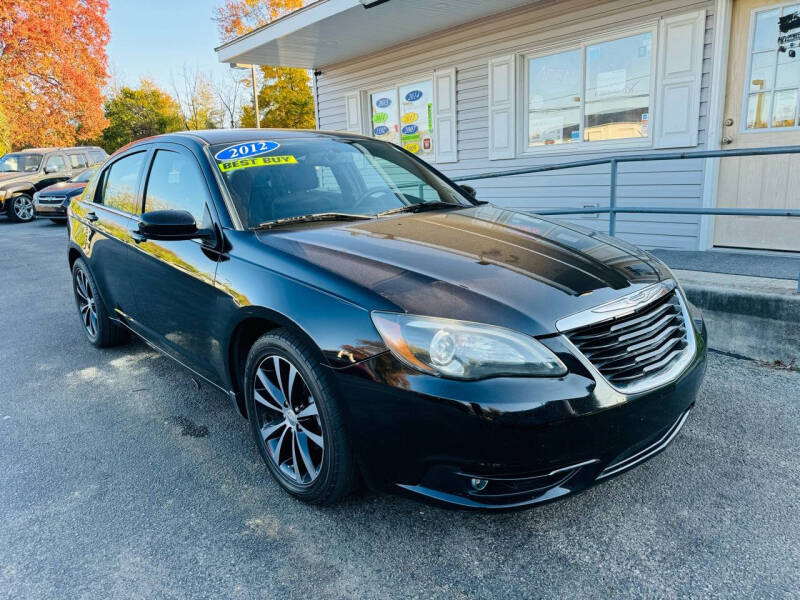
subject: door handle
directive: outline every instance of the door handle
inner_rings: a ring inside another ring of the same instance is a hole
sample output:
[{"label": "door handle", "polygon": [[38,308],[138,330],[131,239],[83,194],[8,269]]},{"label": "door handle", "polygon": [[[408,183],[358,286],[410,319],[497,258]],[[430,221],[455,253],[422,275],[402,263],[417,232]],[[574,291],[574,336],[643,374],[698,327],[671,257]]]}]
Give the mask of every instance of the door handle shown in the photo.
[{"label": "door handle", "polygon": [[99,220],[99,218],[95,212],[91,211],[87,213],[87,219],[91,222],[95,222]]}]

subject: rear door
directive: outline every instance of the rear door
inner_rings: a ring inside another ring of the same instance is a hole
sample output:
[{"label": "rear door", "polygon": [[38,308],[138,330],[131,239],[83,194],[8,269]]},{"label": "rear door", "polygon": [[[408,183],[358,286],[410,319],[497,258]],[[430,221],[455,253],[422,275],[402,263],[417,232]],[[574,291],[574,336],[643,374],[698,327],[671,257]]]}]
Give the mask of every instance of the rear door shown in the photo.
[{"label": "rear door", "polygon": [[135,304],[131,283],[132,271],[130,261],[130,251],[133,241],[131,230],[136,226],[143,171],[148,153],[146,148],[120,156],[108,165],[101,174],[94,197],[74,204],[73,214],[85,227],[88,233],[83,239],[75,239],[83,248],[89,262],[89,266],[108,310],[120,316],[129,317]]},{"label": "rear door", "polygon": [[[223,371],[220,345],[212,335],[210,323],[214,316],[220,295],[214,285],[215,274],[221,255],[210,240],[190,240],[164,241],[148,239],[137,241],[132,250],[132,277],[136,298],[135,325],[143,335],[171,355],[209,379],[218,382]],[[216,231],[217,218],[210,192],[210,183],[206,179],[194,154],[181,145],[163,143],[156,146],[148,166],[143,195],[143,212],[158,210],[185,210],[193,215],[198,227]]]}]

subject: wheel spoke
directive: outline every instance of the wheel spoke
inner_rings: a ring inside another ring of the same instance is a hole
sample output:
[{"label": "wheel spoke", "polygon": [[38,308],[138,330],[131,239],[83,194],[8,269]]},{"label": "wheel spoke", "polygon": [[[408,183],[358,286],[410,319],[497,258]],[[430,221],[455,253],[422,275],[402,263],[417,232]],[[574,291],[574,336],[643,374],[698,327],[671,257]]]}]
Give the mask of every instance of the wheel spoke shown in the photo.
[{"label": "wheel spoke", "polygon": [[292,395],[294,383],[298,373],[294,365],[290,364],[290,367],[288,377],[288,384],[287,399],[290,406],[292,403]]},{"label": "wheel spoke", "polygon": [[292,436],[292,453],[293,467],[295,478],[297,482],[301,482],[301,477],[299,468],[299,464],[296,451],[297,443],[296,432],[293,431]]},{"label": "wheel spoke", "polygon": [[307,434],[299,430],[296,435],[298,449],[306,469],[312,479],[317,476],[317,469],[314,465],[311,457],[308,445]]},{"label": "wheel spoke", "polygon": [[281,407],[276,405],[272,399],[263,395],[259,391],[254,390],[254,397],[257,402],[267,408],[271,410],[276,411],[282,414],[283,412]]},{"label": "wheel spoke", "polygon": [[314,443],[319,447],[322,448],[324,447],[323,438],[319,435],[308,430],[307,428],[300,424],[298,424],[298,429],[302,432]]},{"label": "wheel spoke", "polygon": [[274,434],[282,428],[285,428],[288,424],[285,419],[276,424],[268,425],[270,424],[264,425],[261,429],[261,433],[262,437],[265,441],[272,437]]},{"label": "wheel spoke", "polygon": [[298,419],[318,416],[318,408],[312,397],[310,404],[305,408],[297,414]]},{"label": "wheel spoke", "polygon": [[274,450],[274,457],[276,464],[281,465],[280,459],[283,443],[290,428],[285,428],[279,438]]},{"label": "wheel spoke", "polygon": [[280,367],[280,363],[281,359],[277,356],[273,356],[273,363],[275,374],[277,380],[280,393],[283,400],[282,404],[284,405],[288,403],[288,399],[285,392],[282,379]]},{"label": "wheel spoke", "polygon": [[260,367],[257,371],[257,375],[259,380],[271,397],[274,404],[271,408],[275,408],[277,405],[277,410],[282,410],[285,400],[282,390],[277,388],[270,380]]}]

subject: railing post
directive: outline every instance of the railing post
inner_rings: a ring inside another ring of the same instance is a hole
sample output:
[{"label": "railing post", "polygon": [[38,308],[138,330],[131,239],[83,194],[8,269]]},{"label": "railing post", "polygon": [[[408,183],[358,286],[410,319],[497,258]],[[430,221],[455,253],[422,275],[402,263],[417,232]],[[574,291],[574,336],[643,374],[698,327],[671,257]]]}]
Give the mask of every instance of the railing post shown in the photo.
[{"label": "railing post", "polygon": [[609,235],[614,237],[616,229],[616,205],[617,183],[617,168],[618,166],[617,159],[612,159],[610,162],[610,185],[609,208]]}]

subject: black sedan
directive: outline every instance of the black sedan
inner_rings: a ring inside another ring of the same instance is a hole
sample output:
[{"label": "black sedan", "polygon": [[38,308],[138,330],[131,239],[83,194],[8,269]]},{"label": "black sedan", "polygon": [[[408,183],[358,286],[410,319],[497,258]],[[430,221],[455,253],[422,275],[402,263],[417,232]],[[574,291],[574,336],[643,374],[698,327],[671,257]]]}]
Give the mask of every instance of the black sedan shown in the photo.
[{"label": "black sedan", "polygon": [[57,222],[62,222],[66,220],[66,210],[71,201],[82,193],[97,167],[90,167],[67,181],[54,184],[34,194],[33,198],[34,202],[35,214],[39,217],[48,218]]},{"label": "black sedan", "polygon": [[705,326],[666,266],[642,250],[594,231],[477,201],[471,193],[399,147],[360,136],[320,132],[237,130],[171,134],[134,143],[111,157],[93,177],[84,195],[69,206],[69,260],[81,323],[90,342],[100,347],[120,343],[131,331],[227,394],[236,409],[249,420],[254,439],[272,475],[288,492],[310,503],[331,503],[361,483],[453,506],[495,509],[517,508],[556,499],[618,474],[657,454],[676,436],[693,406],[706,364]]}]

